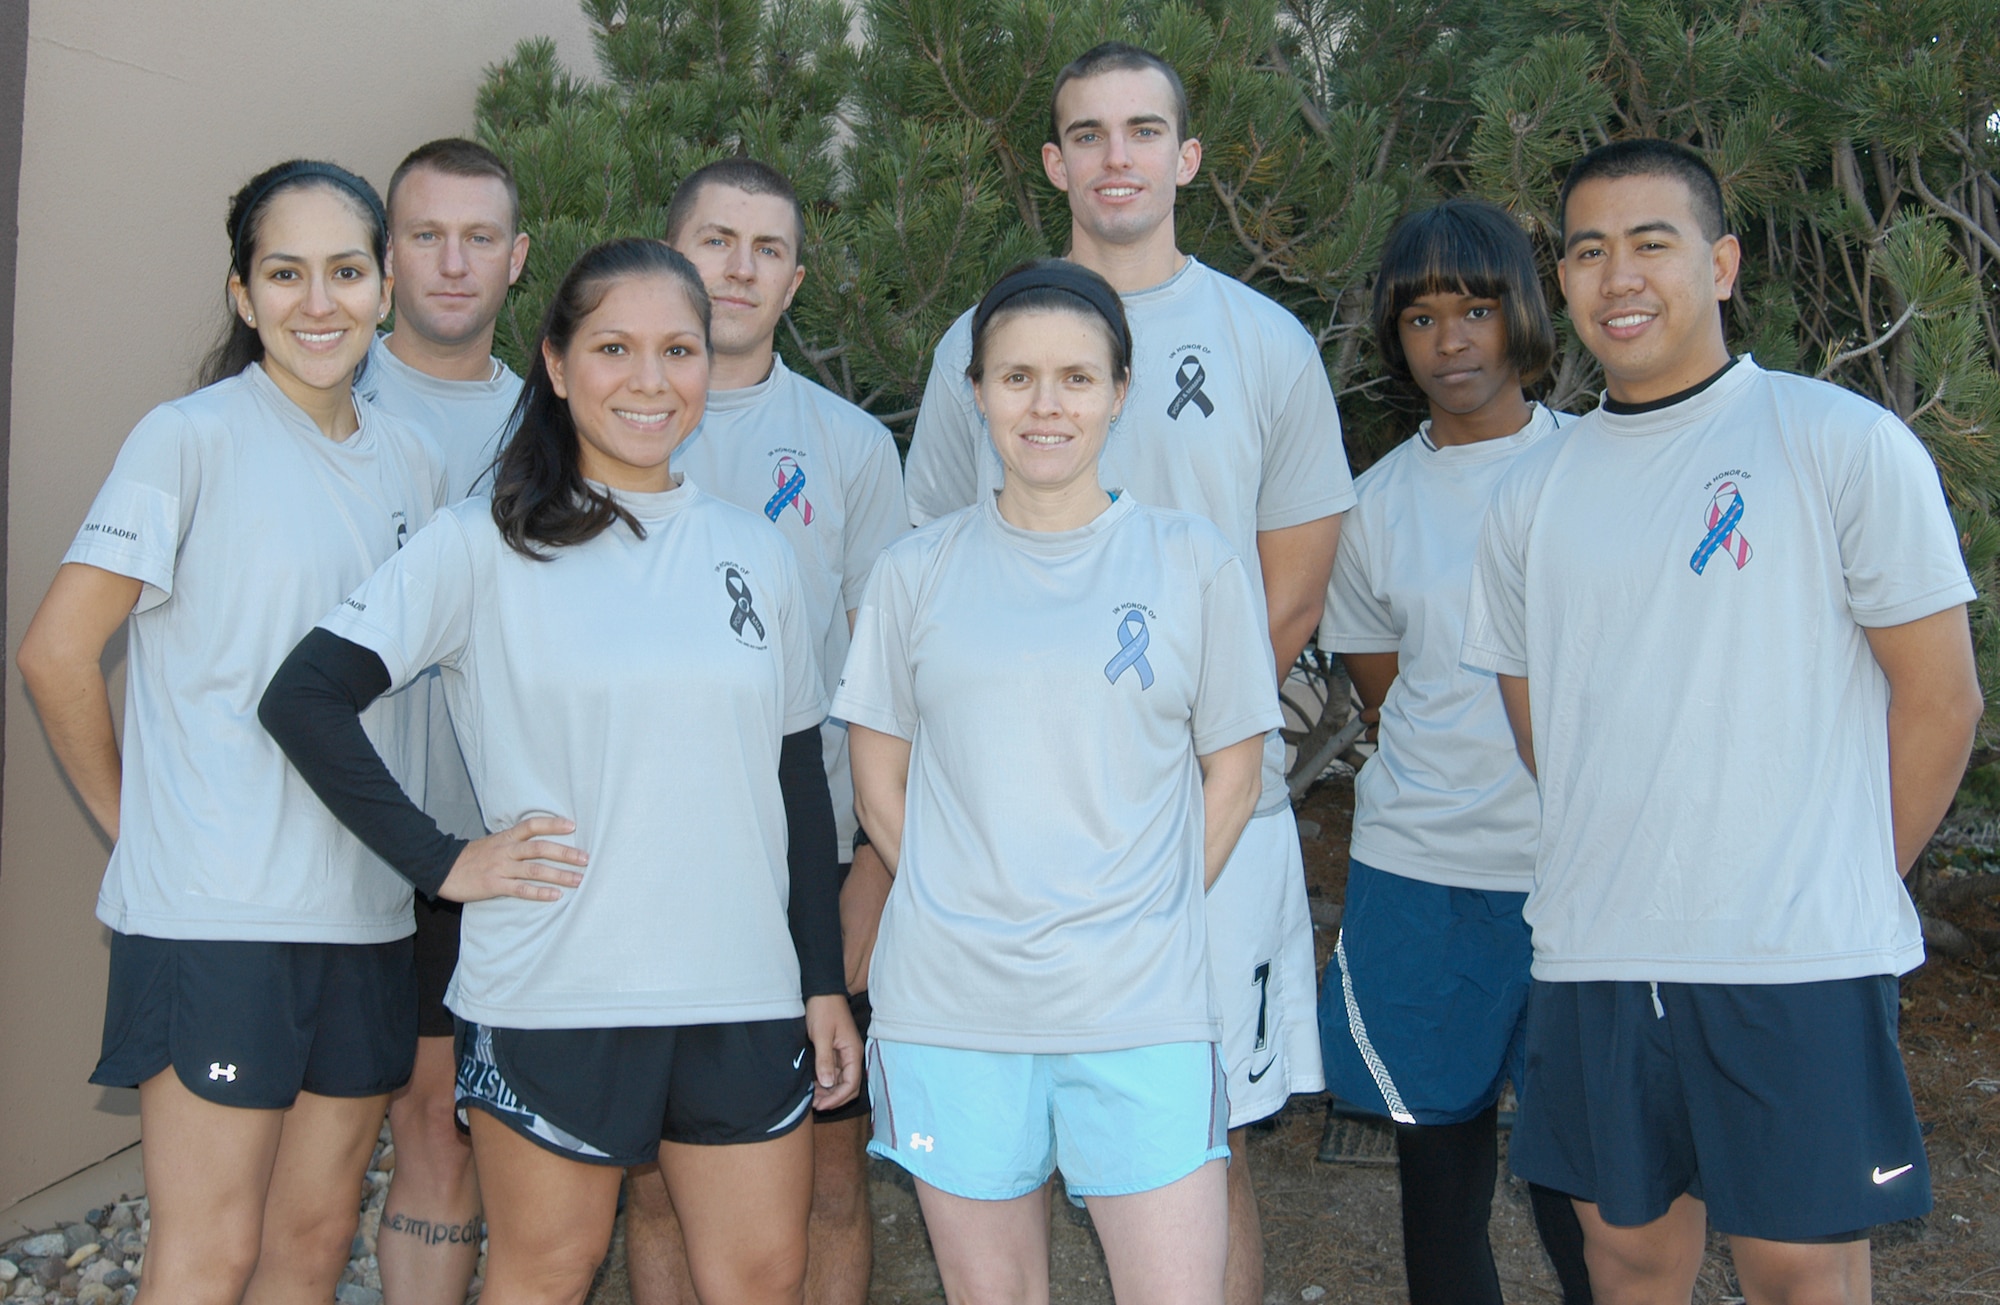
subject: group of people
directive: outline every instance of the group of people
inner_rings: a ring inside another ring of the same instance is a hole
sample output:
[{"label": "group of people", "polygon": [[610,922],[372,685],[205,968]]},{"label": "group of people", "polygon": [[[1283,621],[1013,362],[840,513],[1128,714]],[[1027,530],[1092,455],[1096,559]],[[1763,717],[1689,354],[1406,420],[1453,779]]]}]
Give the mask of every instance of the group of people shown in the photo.
[{"label": "group of people", "polygon": [[[910,1172],[950,1300],[1047,1301],[1050,1177],[1091,1212],[1120,1301],[1261,1302],[1262,1246],[1244,1132],[1295,1093],[1327,1089],[1396,1123],[1409,1297],[1420,1305],[1499,1302],[1488,1229],[1502,1088],[1520,1097],[1510,1152],[1568,1302],[1687,1301],[1712,1221],[1752,1302],[1866,1301],[1869,1229],[1928,1208],[1928,1168],[1896,1044],[1897,976],[1923,959],[1905,873],[1949,805],[1981,706],[1965,612],[1972,593],[1934,465],[1894,416],[1856,396],[1728,354],[1721,313],[1740,270],[1714,173],[1683,145],[1620,141],[1581,158],[1563,186],[1560,278],[1577,336],[1604,367],[1603,403],[1576,419],[1532,401],[1556,344],[1529,241],[1502,210],[1460,199],[1406,217],[1385,247],[1372,318],[1385,369],[1430,408],[1418,432],[1353,482],[1316,340],[1283,307],[1179,251],[1174,198],[1202,164],[1180,78],[1154,54],[1114,42],[1086,52],[1057,76],[1043,165],[1073,216],[1067,254],[1011,269],[939,341],[905,469],[885,427],[778,359],[774,332],[804,278],[802,209],[786,177],[746,157],[717,161],[682,181],[658,239],[616,239],[585,252],[557,284],[522,379],[491,356],[495,321],[530,252],[508,169],[476,143],[433,141],[398,167],[386,196],[334,164],[293,160],[254,177],[229,206],[228,326],[193,393],[152,410],[128,438],[20,648],[19,665],[62,765],[115,845],[97,910],[112,939],[100,1084],[139,1088],[152,1226],[142,1301],[326,1301],[348,1258],[360,1182],[386,1109],[398,1156],[376,1243],[388,1305],[459,1305],[487,1236],[486,1301],[582,1301],[624,1204],[635,1301],[863,1301],[870,1273],[869,1153]],[[1319,982],[1279,734],[1278,683],[1314,635],[1342,658],[1380,746],[1359,776],[1343,930]],[[116,738],[100,657],[129,628],[125,737]]]}]

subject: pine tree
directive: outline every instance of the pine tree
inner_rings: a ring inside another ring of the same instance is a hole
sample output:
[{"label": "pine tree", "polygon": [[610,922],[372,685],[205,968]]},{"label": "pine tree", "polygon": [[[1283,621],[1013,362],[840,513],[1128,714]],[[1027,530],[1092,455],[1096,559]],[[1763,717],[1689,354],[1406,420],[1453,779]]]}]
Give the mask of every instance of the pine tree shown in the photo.
[{"label": "pine tree", "polygon": [[[558,67],[549,42],[527,42],[488,78],[480,103],[481,134],[517,168],[536,251],[502,337],[511,361],[527,348],[549,282],[586,243],[614,234],[655,232],[675,180],[720,153],[748,152],[789,170],[808,203],[808,279],[779,339],[788,361],[906,432],[916,413],[935,340],[1007,265],[1065,247],[1068,211],[1039,161],[1055,71],[1094,42],[1115,37],[1155,48],[1184,73],[1206,158],[1178,210],[1181,247],[1285,303],[1315,335],[1342,406],[1350,460],[1357,472],[1407,434],[1422,404],[1392,387],[1375,362],[1365,318],[1381,241],[1400,214],[1450,195],[1482,195],[1508,207],[1536,243],[1553,304],[1559,181],[1573,158],[1607,140],[1650,133],[1698,145],[1716,166],[1745,255],[1743,281],[1727,320],[1733,348],[1856,389],[1909,421],[1937,458],[1981,594],[2000,582],[2000,376],[2000,114],[2000,29],[1990,0],[1181,0],[857,0],[668,0],[587,0],[601,66],[587,79]],[[1982,728],[1976,764],[2000,760],[2000,611],[1984,596],[1973,610],[1983,678],[1997,707]],[[1599,371],[1566,327],[1543,396],[1574,412],[1594,405]]]}]

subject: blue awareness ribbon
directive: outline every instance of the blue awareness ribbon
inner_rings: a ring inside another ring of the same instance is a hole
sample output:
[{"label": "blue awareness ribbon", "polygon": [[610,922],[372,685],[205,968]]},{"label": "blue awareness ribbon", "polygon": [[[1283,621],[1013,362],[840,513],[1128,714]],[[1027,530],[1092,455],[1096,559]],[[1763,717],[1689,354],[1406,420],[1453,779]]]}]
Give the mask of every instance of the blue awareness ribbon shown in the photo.
[{"label": "blue awareness ribbon", "polygon": [[768,501],[764,509],[764,514],[775,523],[782,514],[785,508],[801,495],[806,482],[806,478],[803,469],[795,468],[794,472]]},{"label": "blue awareness ribbon", "polygon": [[1739,492],[1734,497],[1729,507],[1723,511],[1701,541],[1690,560],[1690,564],[1696,575],[1704,574],[1706,564],[1734,531],[1744,513],[1742,498]]},{"label": "blue awareness ribbon", "polygon": [[1145,654],[1151,638],[1143,612],[1136,608],[1127,610],[1118,627],[1117,633],[1121,646],[1120,651],[1105,665],[1104,672],[1113,685],[1128,668],[1136,668],[1142,691],[1151,688],[1156,677]]}]

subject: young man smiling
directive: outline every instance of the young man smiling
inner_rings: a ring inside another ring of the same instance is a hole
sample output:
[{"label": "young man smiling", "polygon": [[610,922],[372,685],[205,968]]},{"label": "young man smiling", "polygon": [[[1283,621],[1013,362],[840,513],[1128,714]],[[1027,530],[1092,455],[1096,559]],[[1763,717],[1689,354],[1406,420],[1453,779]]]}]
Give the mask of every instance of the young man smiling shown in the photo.
[{"label": "young man smiling", "polygon": [[1901,882],[1952,799],[1982,706],[1964,605],[1973,597],[1934,464],[1897,417],[1855,394],[1729,356],[1718,305],[1733,295],[1741,257],[1713,173],[1692,149],[1637,139],[1602,147],[1577,163],[1564,185],[1562,286],[1579,337],[1604,366],[1606,399],[1561,441],[1527,451],[1495,491],[1470,593],[1464,662],[1496,672],[1521,757],[1539,774],[1542,820],[1535,884],[1525,909],[1535,944],[1524,1107],[1509,1158],[1518,1175],[1576,1198],[1594,1293],[1607,1303],[1688,1301],[1710,1222],[1726,1234],[1749,1302],[1863,1302],[1870,1297],[1868,1229],[1930,1208],[1928,1166],[1897,1046],[1898,976],[1923,960],[1919,923]]},{"label": "young man smiling", "polygon": [[[712,304],[710,380],[704,421],[674,453],[673,467],[705,490],[767,518],[790,541],[797,556],[829,693],[836,685],[865,581],[880,550],[908,528],[901,465],[889,430],[865,411],[788,369],[775,352],[775,332],[807,272],[802,264],[803,214],[793,186],[778,170],[750,158],[727,158],[698,169],[680,184],[666,212],[667,238],[701,273]],[[809,1229],[806,1299],[817,1305],[860,1305],[866,1298],[872,1260],[872,1226],[866,1186],[869,1105],[865,1091],[848,1105],[814,1115],[814,1201]],[[678,1225],[660,1177],[651,1168],[633,1171],[628,1204],[628,1268],[637,1305],[665,1305],[696,1300]],[[868,1029],[867,957],[890,881],[877,855],[863,843],[846,869],[841,900],[850,1000],[859,1029]],[[856,829],[845,729],[830,722],[821,729],[841,851],[853,846]]]},{"label": "young man smiling", "polygon": [[[491,354],[495,325],[508,291],[525,267],[530,238],[518,229],[518,197],[512,176],[501,159],[473,141],[447,137],[419,146],[396,168],[388,191],[391,266],[396,270],[394,331],[374,339],[356,391],[432,440],[447,470],[449,502],[470,495],[500,447],[522,380]],[[442,1002],[458,956],[459,905],[418,896],[415,948],[419,982],[418,1056],[411,1084],[392,1099],[388,1114],[397,1157],[377,1243],[386,1305],[461,1305],[476,1264],[480,1239],[480,1204],[469,1144],[457,1128],[452,1016]],[[449,834],[475,839],[487,833],[434,675],[426,682],[430,691],[429,754],[422,804]]]},{"label": "young man smiling", "polygon": [[[1318,623],[1343,513],[1355,502],[1329,382],[1313,339],[1283,307],[1179,251],[1173,226],[1177,190],[1198,174],[1202,144],[1190,136],[1185,90],[1171,65],[1138,47],[1110,42],[1082,55],[1057,75],[1043,160],[1050,181],[1067,194],[1073,223],[1070,259],[1101,274],[1120,294],[1135,338],[1131,392],[1102,454],[1102,482],[1149,504],[1196,512],[1217,524],[1252,568],[1273,651],[1274,682],[1289,670]],[[1262,1301],[1262,1247],[1243,1129],[1278,1110],[1292,1092],[1317,1091],[1323,1086],[1316,1022],[1314,958],[1300,851],[1282,766],[1283,744],[1271,734],[1259,807],[1208,899],[1210,958],[1223,1013],[1231,1124],[1229,1302]],[[970,312],[951,327],[937,350],[907,464],[913,517],[919,524],[993,493],[1002,475],[964,373],[970,350]]]}]

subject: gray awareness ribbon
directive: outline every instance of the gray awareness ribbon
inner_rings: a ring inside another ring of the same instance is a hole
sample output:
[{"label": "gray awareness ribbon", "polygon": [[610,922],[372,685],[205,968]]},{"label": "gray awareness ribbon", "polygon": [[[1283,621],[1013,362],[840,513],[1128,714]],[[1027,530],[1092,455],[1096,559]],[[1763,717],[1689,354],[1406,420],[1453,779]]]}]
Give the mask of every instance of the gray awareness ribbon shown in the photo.
[{"label": "gray awareness ribbon", "polygon": [[1181,389],[1170,403],[1167,414],[1172,419],[1176,419],[1189,402],[1193,402],[1205,418],[1213,414],[1214,406],[1203,390],[1206,374],[1197,357],[1191,353],[1182,359],[1174,376]]},{"label": "gray awareness ribbon", "polygon": [[751,594],[741,575],[734,567],[726,568],[725,577],[727,591],[735,605],[729,619],[732,631],[740,636],[746,623],[753,627],[758,638],[766,638],[765,627],[753,608]]}]

